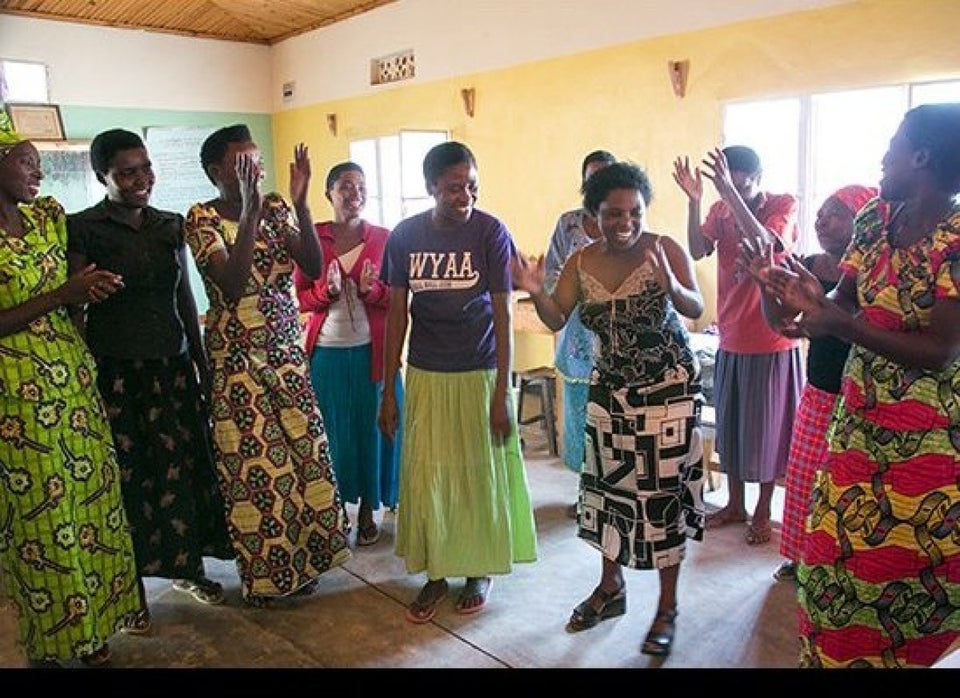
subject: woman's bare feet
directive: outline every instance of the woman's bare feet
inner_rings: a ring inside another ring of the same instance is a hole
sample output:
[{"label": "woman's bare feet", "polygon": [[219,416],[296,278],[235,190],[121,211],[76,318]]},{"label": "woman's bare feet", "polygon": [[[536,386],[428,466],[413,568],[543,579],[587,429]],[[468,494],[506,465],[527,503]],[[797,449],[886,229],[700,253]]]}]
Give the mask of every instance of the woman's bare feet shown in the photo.
[{"label": "woman's bare feet", "polygon": [[714,512],[706,515],[705,522],[705,528],[712,529],[735,523],[743,523],[747,521],[747,513],[743,510],[738,510],[728,506]]}]

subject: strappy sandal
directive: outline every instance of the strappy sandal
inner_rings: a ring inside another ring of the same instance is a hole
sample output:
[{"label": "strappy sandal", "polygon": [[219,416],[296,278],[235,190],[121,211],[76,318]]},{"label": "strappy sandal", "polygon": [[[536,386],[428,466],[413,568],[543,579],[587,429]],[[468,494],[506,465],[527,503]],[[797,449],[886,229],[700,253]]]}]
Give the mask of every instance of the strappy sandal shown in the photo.
[{"label": "strappy sandal", "polygon": [[80,661],[85,665],[89,667],[99,667],[108,663],[111,659],[112,655],[108,644],[104,643],[98,650],[89,654],[79,657]]},{"label": "strappy sandal", "polygon": [[145,635],[150,632],[152,625],[150,615],[148,610],[145,608],[128,617],[122,627],[122,632],[133,635]]},{"label": "strappy sandal", "polygon": [[773,576],[777,581],[794,581],[796,578],[796,563],[792,561],[784,561],[781,565],[774,573]]},{"label": "strappy sandal", "polygon": [[[658,612],[644,641],[641,650],[643,654],[660,657],[664,657],[670,654],[675,633],[675,622],[678,612],[675,607],[671,609],[658,611]],[[658,624],[662,625],[660,630],[653,630]]]},{"label": "strappy sandal", "polygon": [[189,594],[198,602],[210,605],[218,605],[223,603],[225,598],[222,586],[218,583],[203,577],[193,580],[179,579],[172,582],[173,589],[185,593]]},{"label": "strappy sandal", "polygon": [[[594,590],[589,598],[579,604],[574,610],[569,620],[566,628],[568,632],[577,632],[594,627],[600,621],[626,614],[626,590],[623,584],[616,592],[610,592],[603,589],[598,585]],[[601,601],[598,610],[591,602],[595,600]]]}]

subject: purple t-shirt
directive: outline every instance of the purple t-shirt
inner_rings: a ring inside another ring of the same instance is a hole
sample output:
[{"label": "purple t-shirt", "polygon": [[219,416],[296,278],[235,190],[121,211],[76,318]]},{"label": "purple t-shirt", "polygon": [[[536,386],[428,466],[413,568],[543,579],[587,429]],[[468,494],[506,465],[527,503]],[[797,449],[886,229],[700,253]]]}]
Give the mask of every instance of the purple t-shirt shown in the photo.
[{"label": "purple t-shirt", "polygon": [[413,293],[409,308],[411,319],[408,359],[410,365],[427,371],[454,372],[496,368],[496,362],[491,293],[512,291],[509,265],[514,246],[510,233],[502,221],[475,208],[469,221],[457,227],[438,227],[433,223],[430,210],[410,217],[396,225],[387,241],[380,278],[391,287],[406,287]]}]

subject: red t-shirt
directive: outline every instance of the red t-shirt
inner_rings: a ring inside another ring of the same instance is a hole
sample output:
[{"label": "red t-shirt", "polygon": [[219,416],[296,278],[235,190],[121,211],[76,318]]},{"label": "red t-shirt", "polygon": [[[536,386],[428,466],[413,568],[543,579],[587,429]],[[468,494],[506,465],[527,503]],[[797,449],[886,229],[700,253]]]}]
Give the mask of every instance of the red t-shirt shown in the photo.
[{"label": "red t-shirt", "polygon": [[[792,349],[800,344],[797,340],[787,338],[772,330],[762,316],[760,288],[747,274],[738,270],[736,265],[741,237],[734,214],[722,200],[713,204],[701,228],[703,235],[715,243],[718,259],[717,304],[717,320],[719,331],[719,347],[725,351],[744,354],[772,353]],[[755,216],[763,226],[779,236],[785,247],[780,256],[785,256],[794,248],[799,239],[798,202],[794,196],[787,194],[780,195],[761,193]]]}]

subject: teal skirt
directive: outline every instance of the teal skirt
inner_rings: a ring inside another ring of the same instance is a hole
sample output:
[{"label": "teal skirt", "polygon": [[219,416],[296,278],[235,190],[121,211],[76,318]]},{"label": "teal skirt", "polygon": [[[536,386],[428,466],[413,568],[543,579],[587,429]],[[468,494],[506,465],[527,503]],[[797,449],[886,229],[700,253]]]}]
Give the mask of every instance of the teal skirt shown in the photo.
[{"label": "teal skirt", "polygon": [[449,373],[431,372],[409,367],[406,372],[396,549],[411,574],[426,571],[428,578],[475,577],[510,573],[512,563],[536,561],[537,553],[535,523],[516,424],[516,409],[510,404],[515,429],[502,443],[494,443],[490,428],[490,403],[497,373],[493,370]]}]

